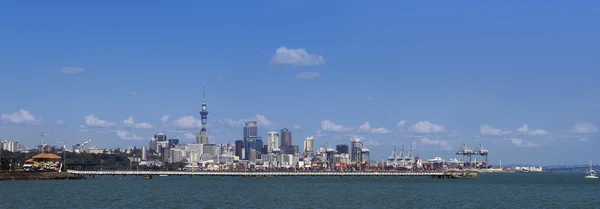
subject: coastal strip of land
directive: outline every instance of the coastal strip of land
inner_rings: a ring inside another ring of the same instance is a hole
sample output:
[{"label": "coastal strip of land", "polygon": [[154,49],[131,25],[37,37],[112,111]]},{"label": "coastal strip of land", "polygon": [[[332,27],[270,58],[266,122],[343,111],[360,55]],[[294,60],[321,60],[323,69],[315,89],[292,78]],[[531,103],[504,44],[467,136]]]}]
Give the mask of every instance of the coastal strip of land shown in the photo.
[{"label": "coastal strip of land", "polygon": [[0,181],[5,180],[53,180],[76,179],[80,179],[83,178],[79,175],[72,174],[67,172],[38,172],[16,171],[0,171]]}]

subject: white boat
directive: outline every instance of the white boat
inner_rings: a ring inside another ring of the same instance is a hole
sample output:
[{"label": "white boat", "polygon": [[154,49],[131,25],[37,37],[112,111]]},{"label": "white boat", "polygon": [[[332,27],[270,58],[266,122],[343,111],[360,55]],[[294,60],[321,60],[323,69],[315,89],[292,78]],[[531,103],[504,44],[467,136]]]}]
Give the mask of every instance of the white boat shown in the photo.
[{"label": "white boat", "polygon": [[161,174],[161,175],[158,176],[160,177],[167,177],[169,176],[165,174]]},{"label": "white boat", "polygon": [[598,179],[598,175],[597,177],[595,172],[592,168],[592,161],[590,161],[590,170],[588,173],[587,171],[588,175],[584,177],[587,179]]}]

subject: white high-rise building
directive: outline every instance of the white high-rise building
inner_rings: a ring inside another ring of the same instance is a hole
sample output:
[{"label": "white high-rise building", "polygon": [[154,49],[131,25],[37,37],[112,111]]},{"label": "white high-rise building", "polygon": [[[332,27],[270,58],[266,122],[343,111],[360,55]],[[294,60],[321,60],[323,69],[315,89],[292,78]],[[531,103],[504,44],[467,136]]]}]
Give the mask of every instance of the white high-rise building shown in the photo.
[{"label": "white high-rise building", "polygon": [[268,151],[269,153],[277,151],[280,151],[279,146],[279,133],[277,132],[268,132],[268,137],[267,135],[268,143]]},{"label": "white high-rise building", "polygon": [[304,153],[313,153],[314,151],[314,136],[309,136],[311,137],[307,137],[304,141]]},{"label": "white high-rise building", "polygon": [[147,160],[147,154],[146,147],[144,146],[142,146],[141,160],[145,160],[143,161]]},{"label": "white high-rise building", "polygon": [[0,145],[2,145],[2,147],[0,147],[0,150],[4,150],[12,152],[15,152],[19,150],[19,144],[18,142],[14,142],[5,140],[4,142],[0,142]]}]

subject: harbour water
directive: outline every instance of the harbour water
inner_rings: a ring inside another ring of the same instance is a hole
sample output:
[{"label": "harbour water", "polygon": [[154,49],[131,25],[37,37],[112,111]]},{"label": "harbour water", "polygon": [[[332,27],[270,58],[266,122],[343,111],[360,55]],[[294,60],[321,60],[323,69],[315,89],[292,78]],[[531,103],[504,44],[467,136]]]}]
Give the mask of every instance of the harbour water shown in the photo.
[{"label": "harbour water", "polygon": [[159,177],[149,180],[138,178],[117,176],[82,180],[10,181],[0,181],[0,208],[176,208],[600,208],[600,180],[584,179],[584,173],[530,173],[502,174],[490,173],[480,175],[478,179],[443,179],[394,177],[342,178],[337,177],[313,178],[292,177],[284,178],[220,178],[179,176]]}]

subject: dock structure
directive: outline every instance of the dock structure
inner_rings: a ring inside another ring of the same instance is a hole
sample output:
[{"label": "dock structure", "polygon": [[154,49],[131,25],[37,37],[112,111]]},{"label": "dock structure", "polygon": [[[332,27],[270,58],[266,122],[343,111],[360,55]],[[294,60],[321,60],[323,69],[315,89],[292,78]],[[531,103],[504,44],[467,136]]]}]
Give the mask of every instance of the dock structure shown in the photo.
[{"label": "dock structure", "polygon": [[222,177],[284,177],[288,176],[295,177],[297,176],[302,177],[371,177],[428,177],[437,178],[460,179],[470,179],[477,178],[477,173],[473,172],[252,172],[218,171],[138,171],[88,171],[68,170],[68,173],[85,176],[110,175],[129,176],[142,176],[146,177],[157,176],[199,176]]}]

